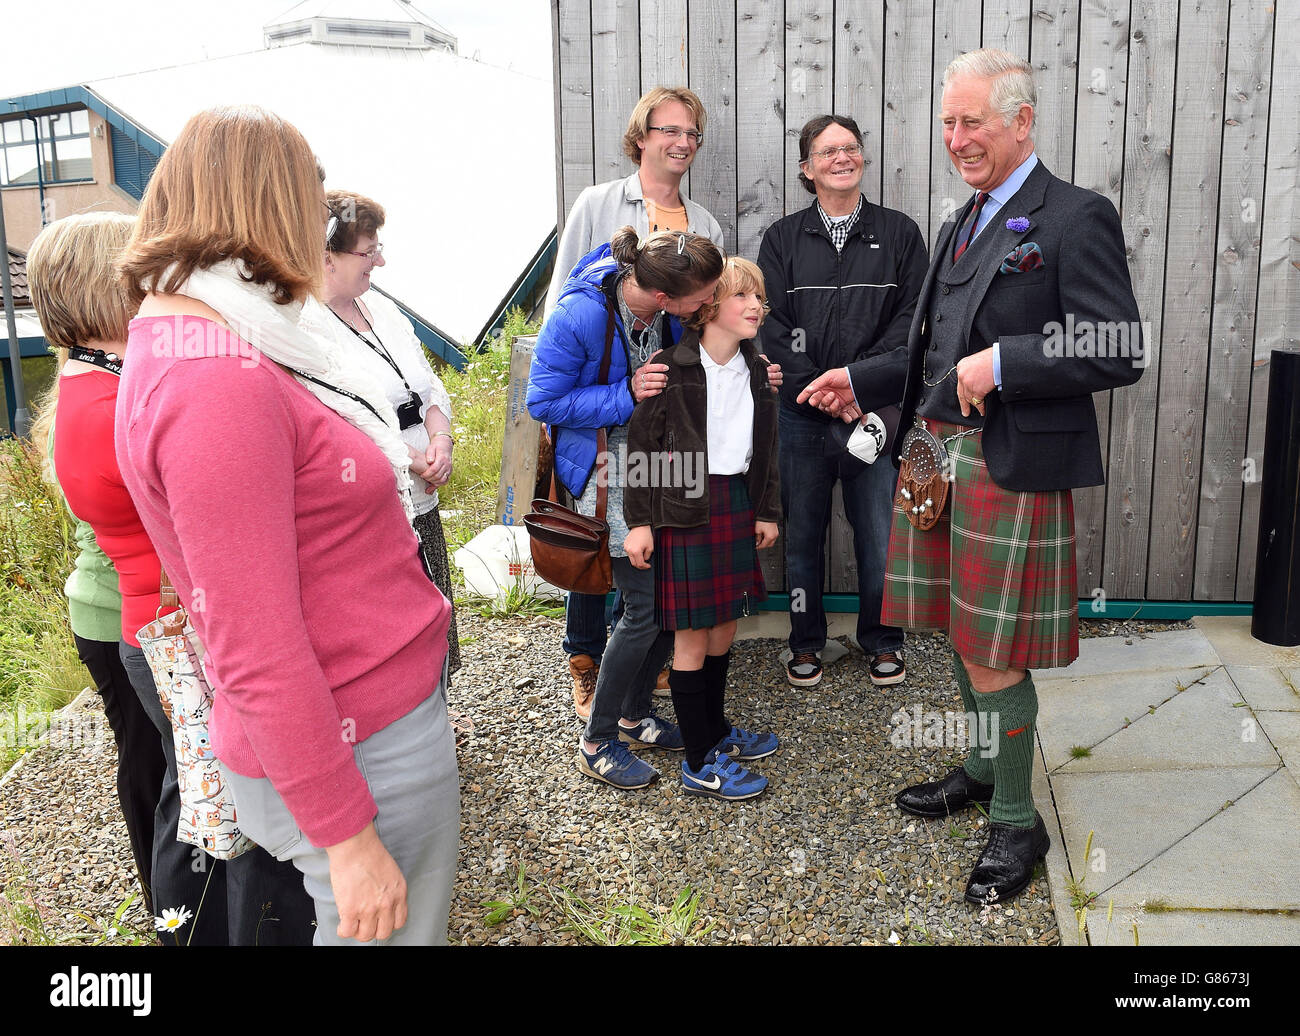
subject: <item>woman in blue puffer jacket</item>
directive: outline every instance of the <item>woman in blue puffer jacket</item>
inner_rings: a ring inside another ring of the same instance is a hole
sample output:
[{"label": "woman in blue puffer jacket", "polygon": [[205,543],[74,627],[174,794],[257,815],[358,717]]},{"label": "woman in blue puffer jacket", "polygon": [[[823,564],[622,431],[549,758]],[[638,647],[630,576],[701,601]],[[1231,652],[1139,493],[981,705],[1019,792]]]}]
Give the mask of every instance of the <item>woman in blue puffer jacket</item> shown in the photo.
[{"label": "woman in blue puffer jacket", "polygon": [[[630,754],[629,747],[682,751],[683,743],[677,727],[650,711],[653,686],[671,650],[672,638],[655,623],[653,571],[633,568],[622,547],[627,531],[622,512],[627,426],[635,403],[663,391],[668,366],[650,361],[657,351],[676,343],[681,334],[680,321],[711,299],[723,266],[723,256],[706,236],[660,231],[638,245],[635,229],[625,226],[610,241],[584,256],[575,267],[539,335],[532,362],[527,400],[530,415],[550,426],[558,481],[575,497],[577,510],[590,516],[596,511],[597,430],[607,428],[609,541],[615,585],[622,594],[624,611],[605,650],[587,725],[576,756],[579,772],[622,789],[647,787],[658,775],[654,768]],[[600,368],[612,324],[611,359],[607,378],[601,383]]]}]

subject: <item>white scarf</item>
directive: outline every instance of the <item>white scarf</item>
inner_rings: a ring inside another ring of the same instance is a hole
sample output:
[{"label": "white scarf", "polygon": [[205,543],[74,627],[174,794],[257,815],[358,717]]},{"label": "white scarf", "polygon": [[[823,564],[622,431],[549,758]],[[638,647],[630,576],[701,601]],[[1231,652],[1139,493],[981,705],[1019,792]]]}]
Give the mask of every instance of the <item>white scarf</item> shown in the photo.
[{"label": "white scarf", "polygon": [[[245,280],[240,273],[246,269],[241,261],[227,260],[206,269],[196,271],[173,291],[202,301],[216,311],[234,331],[260,353],[289,370],[304,387],[375,442],[392,464],[399,496],[409,521],[414,518],[408,449],[399,432],[397,415],[385,394],[348,350],[338,345],[326,323],[334,318],[320,301],[310,295],[304,303],[276,304],[268,287]],[[342,389],[366,401],[375,412],[333,388]],[[334,388],[325,387],[299,375],[308,375]],[[170,269],[156,281],[166,284]]]}]

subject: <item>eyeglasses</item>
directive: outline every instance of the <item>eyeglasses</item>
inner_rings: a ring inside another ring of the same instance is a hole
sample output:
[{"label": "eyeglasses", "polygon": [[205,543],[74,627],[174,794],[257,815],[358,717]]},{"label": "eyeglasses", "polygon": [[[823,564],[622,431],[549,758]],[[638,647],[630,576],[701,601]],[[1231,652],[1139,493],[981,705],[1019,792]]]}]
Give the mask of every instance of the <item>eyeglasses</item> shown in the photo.
[{"label": "eyeglasses", "polygon": [[853,143],[834,147],[828,147],[812,153],[812,156],[827,161],[832,160],[840,151],[850,158],[859,156],[863,150],[863,146],[857,143]]},{"label": "eyeglasses", "polygon": [[339,254],[350,254],[368,260],[374,260],[382,255],[384,246],[378,242],[370,251],[362,252],[343,250],[339,250]]},{"label": "eyeglasses", "polygon": [[696,130],[673,126],[647,126],[648,130],[658,131],[673,139],[684,136],[698,147],[703,143],[703,134]]}]

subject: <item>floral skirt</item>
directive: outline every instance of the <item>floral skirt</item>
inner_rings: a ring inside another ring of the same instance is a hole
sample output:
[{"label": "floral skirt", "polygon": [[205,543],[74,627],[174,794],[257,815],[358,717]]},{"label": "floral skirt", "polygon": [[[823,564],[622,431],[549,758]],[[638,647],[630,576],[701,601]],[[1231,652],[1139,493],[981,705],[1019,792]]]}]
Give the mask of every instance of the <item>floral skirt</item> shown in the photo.
[{"label": "floral skirt", "polygon": [[448,630],[448,673],[455,673],[461,666],[460,652],[447,544],[440,518],[439,508],[435,507],[425,514],[417,515],[413,523],[422,543],[425,557],[437,587],[452,605],[451,621]]}]

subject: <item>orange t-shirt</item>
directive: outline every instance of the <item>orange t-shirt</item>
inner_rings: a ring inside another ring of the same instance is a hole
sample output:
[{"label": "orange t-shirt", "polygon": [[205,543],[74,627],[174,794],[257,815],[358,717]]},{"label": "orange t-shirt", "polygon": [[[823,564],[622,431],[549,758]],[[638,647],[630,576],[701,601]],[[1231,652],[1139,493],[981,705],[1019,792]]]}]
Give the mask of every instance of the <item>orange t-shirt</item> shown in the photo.
[{"label": "orange t-shirt", "polygon": [[658,231],[670,231],[687,232],[689,228],[689,223],[684,205],[678,208],[671,208],[656,203],[649,199],[644,199],[649,229],[651,233]]}]

